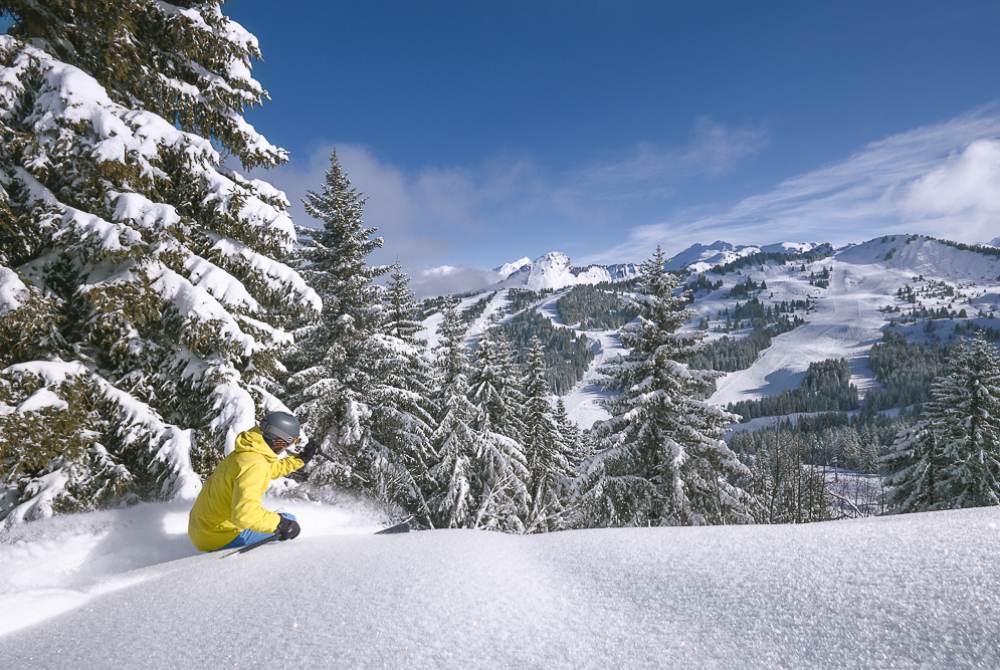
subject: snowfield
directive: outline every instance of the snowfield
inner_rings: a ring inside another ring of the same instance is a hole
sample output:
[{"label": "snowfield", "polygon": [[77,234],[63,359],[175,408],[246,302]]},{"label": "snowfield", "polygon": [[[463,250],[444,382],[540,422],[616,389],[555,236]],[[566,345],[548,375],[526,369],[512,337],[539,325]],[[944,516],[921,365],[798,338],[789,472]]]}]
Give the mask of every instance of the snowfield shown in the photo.
[{"label": "snowfield", "polygon": [[[789,526],[605,529],[522,537],[475,531],[432,531],[374,537],[346,512],[314,513],[300,539],[229,559],[217,554],[195,555],[174,526],[145,523],[178,509],[147,504],[131,510],[74,516],[26,525],[17,543],[1,545],[5,612],[20,592],[23,605],[40,596],[38,584],[75,578],[83,583],[91,570],[103,571],[102,587],[87,593],[74,609],[0,637],[4,668],[140,668],[465,667],[902,668],[921,667],[984,668],[1000,666],[1000,575],[994,567],[1000,547],[1000,507]],[[113,571],[117,554],[146,555],[139,570]],[[109,532],[95,557],[85,552],[86,537]],[[164,563],[148,562],[158,550]]]},{"label": "snowfield", "polygon": [[[881,309],[894,302],[895,291],[913,282],[918,275],[950,282],[972,282],[991,297],[998,289],[996,283],[1000,277],[1000,260],[994,257],[954,248],[937,241],[923,239],[907,242],[906,236],[888,236],[841,249],[831,258],[809,264],[810,270],[827,266],[831,272],[829,289],[801,286],[816,297],[816,310],[806,316],[806,324],[774,338],[772,343],[749,368],[730,373],[720,379],[710,402],[721,406],[778,394],[799,387],[810,363],[839,358],[847,359],[852,375],[851,382],[858,388],[860,397],[878,385],[869,362],[869,349],[882,338],[888,319]],[[765,279],[776,295],[774,300],[801,298],[781,278],[789,265],[762,272],[749,272],[756,280]],[[962,300],[955,300],[956,307],[967,306]]]},{"label": "snowfield", "polygon": [[628,350],[622,344],[617,331],[577,331],[595,342],[595,357],[581,379],[566,395],[562,396],[568,415],[579,427],[589,429],[597,422],[606,420],[611,417],[604,404],[612,395],[600,382],[601,369],[605,364],[618,357],[628,355]]},{"label": "snowfield", "polygon": [[905,284],[906,276],[901,273],[889,273],[879,266],[854,265],[836,260],[826,264],[831,267],[830,287],[818,301],[815,312],[808,315],[806,324],[774,338],[772,344],[749,368],[730,373],[719,380],[711,402],[723,406],[736,402],[768,396],[798,388],[810,363],[829,359],[846,358],[852,373],[851,382],[857,386],[861,395],[876,383],[868,361],[868,352],[882,337],[882,329],[888,321],[879,310],[890,300],[895,290]]}]

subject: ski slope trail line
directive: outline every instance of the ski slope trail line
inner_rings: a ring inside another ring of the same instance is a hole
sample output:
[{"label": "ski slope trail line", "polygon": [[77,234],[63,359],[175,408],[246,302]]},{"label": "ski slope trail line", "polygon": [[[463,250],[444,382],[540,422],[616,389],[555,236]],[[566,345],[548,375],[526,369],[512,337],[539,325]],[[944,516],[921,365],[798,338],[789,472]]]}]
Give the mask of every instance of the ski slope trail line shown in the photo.
[{"label": "ski slope trail line", "polygon": [[710,402],[723,406],[743,400],[752,400],[798,388],[810,363],[831,359],[846,358],[851,371],[851,381],[858,387],[860,396],[877,385],[868,358],[870,348],[882,338],[882,328],[888,323],[880,309],[885,306],[894,292],[906,283],[907,274],[877,265],[864,265],[834,260],[831,265],[830,286],[817,301],[815,310],[807,316],[807,322],[792,331],[776,336],[770,345],[749,368],[729,373],[720,379]]}]

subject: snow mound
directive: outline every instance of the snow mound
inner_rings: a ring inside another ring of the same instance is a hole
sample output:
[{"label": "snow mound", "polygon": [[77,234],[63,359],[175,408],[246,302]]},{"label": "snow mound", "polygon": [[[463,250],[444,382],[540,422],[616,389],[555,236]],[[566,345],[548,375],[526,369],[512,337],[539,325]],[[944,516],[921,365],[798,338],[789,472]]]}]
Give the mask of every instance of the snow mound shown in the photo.
[{"label": "snow mound", "polygon": [[[77,668],[82,667],[176,668],[181,667],[665,667],[707,668],[788,667],[997,667],[1000,657],[994,634],[1000,624],[1000,574],[990,568],[1000,548],[1000,508],[966,510],[804,525],[586,530],[525,537],[473,531],[432,531],[393,536],[349,535],[318,537],[305,524],[302,538],[229,559],[214,553],[190,557],[123,575],[114,590],[93,594],[86,607],[3,637],[5,667]],[[107,544],[109,561],[114,549],[139,551],[150,540],[123,529]],[[55,543],[46,555],[57,563]]]},{"label": "snow mound", "polygon": [[28,295],[28,290],[15,271],[0,265],[0,315],[18,309],[24,302]]}]

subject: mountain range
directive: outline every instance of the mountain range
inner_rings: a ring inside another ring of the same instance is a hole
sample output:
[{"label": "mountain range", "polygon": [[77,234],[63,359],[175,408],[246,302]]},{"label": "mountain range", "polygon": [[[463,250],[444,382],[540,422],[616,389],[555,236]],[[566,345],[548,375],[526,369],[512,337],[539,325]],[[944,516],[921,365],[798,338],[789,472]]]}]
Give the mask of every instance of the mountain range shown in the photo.
[{"label": "mountain range", "polygon": [[[871,350],[890,329],[915,342],[947,341],[957,330],[986,327],[1000,334],[1000,244],[972,246],[918,235],[890,235],[838,248],[823,244],[793,242],[761,245],[737,245],[722,241],[694,245],[667,260],[667,268],[683,272],[692,297],[686,330],[702,329],[708,344],[726,338],[735,343],[752,336],[751,319],[737,316],[753,300],[759,311],[787,316],[788,323],[740,369],[731,370],[719,379],[712,402],[722,406],[774,396],[799,388],[811,364],[843,359],[850,370],[850,380],[861,396],[882,386],[870,362]],[[594,301],[593,294],[573,293],[585,285],[603,285],[588,290],[620,295],[604,283],[625,282],[638,276],[636,264],[573,266],[567,254],[552,252],[530,262],[525,258],[494,270],[502,276],[492,287],[466,295],[460,307],[469,310],[471,339],[526,312],[536,312],[558,329],[569,330],[590,344],[592,358],[588,368],[563,398],[572,417],[584,427],[606,417],[596,373],[602,363],[623,351],[617,335],[619,327],[594,327],[611,309],[606,304],[593,306],[592,323],[582,324],[563,319],[564,314],[579,320],[579,301]],[[440,313],[426,319],[424,337],[433,345]],[[563,300],[575,294],[577,309]],[[515,290],[534,292],[517,298]]]}]

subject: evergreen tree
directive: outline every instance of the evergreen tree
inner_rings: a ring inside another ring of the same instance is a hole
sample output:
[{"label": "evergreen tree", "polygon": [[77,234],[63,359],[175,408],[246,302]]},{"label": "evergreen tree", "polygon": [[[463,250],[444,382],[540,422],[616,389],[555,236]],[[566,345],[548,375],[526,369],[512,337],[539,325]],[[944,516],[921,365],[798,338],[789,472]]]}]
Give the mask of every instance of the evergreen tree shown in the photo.
[{"label": "evergreen tree", "polygon": [[689,315],[685,308],[685,295],[673,295],[679,279],[664,270],[664,255],[660,248],[641,267],[643,294],[638,297],[639,319],[622,329],[622,342],[631,349],[627,357],[612,362],[604,370],[606,386],[618,394],[607,404],[613,417],[596,428],[601,448],[591,461],[588,471],[584,500],[593,523],[601,525],[664,525],[744,522],[750,519],[748,495],[732,482],[748,471],[722,440],[725,429],[736,417],[704,401],[714,389],[715,372],[688,369],[684,362],[697,351],[698,335],[677,332]]},{"label": "evergreen tree", "polygon": [[900,436],[884,462],[890,471],[886,481],[889,488],[888,507],[900,512],[983,506],[1000,504],[1000,359],[994,346],[979,334],[971,340],[957,347],[951,358],[948,372],[932,384],[930,401],[926,404],[924,419]]},{"label": "evergreen tree", "polygon": [[928,421],[921,421],[899,433],[890,453],[883,457],[882,462],[888,473],[885,478],[887,490],[886,505],[889,509],[899,512],[923,511],[948,508],[946,502],[941,498],[937,481],[938,474],[944,466],[943,450],[937,439],[937,432]]},{"label": "evergreen tree", "polygon": [[387,319],[378,338],[380,353],[376,388],[373,397],[373,432],[376,442],[385,446],[387,461],[395,464],[395,474],[385,496],[400,504],[423,522],[429,524],[431,514],[425,496],[431,489],[429,469],[435,458],[431,441],[438,409],[433,401],[432,369],[424,356],[424,342],[416,338],[421,325],[415,321],[415,303],[407,275],[396,265],[393,269],[385,296]]},{"label": "evergreen tree", "polygon": [[386,318],[384,329],[387,334],[409,344],[424,346],[423,342],[419,341],[418,334],[422,328],[420,322],[416,320],[417,309],[415,297],[409,286],[410,280],[398,262],[391,266],[389,277],[389,283],[385,294],[386,312]]},{"label": "evergreen tree", "polygon": [[528,504],[527,471],[520,445],[514,440],[491,430],[488,425],[478,430],[474,425],[480,413],[469,399],[468,376],[470,372],[465,349],[465,327],[455,301],[448,301],[440,329],[440,344],[437,351],[438,402],[442,412],[432,442],[438,459],[429,472],[436,486],[430,501],[435,526],[481,528],[521,532]]},{"label": "evergreen tree", "polygon": [[563,449],[572,472],[575,472],[582,460],[590,455],[586,450],[585,439],[580,429],[569,417],[563,399],[558,397],[553,412],[553,417],[559,429],[560,439],[563,445]]},{"label": "evergreen tree", "polygon": [[353,187],[333,151],[321,191],[308,191],[304,203],[307,213],[324,223],[302,254],[302,271],[323,300],[324,309],[317,320],[296,332],[296,345],[288,357],[293,405],[311,439],[320,441],[319,460],[307,475],[310,484],[333,484],[365,492],[382,501],[396,504],[426,520],[430,514],[423,495],[429,483],[427,473],[434,419],[429,399],[429,378],[412,326],[413,301],[402,273],[397,271],[392,293],[387,295],[374,281],[390,271],[390,267],[370,265],[367,259],[383,242],[363,221],[364,197]]},{"label": "evergreen tree", "polygon": [[[263,411],[284,408],[277,398],[278,351],[290,341],[286,330],[320,307],[319,297],[287,263],[296,241],[284,194],[262,181],[251,180],[224,166],[220,150],[238,158],[246,168],[280,164],[287,154],[264,139],[243,119],[245,109],[264,102],[268,95],[251,74],[251,62],[260,56],[256,39],[220,12],[221,2],[210,0],[186,8],[145,0],[50,1],[1,0],[0,11],[14,18],[8,35],[0,36],[0,250],[0,337],[15,344],[1,353],[0,401],[18,411],[0,413],[0,513],[14,521],[129,499],[196,495],[203,476],[232,445],[235,434],[252,426]],[[38,448],[34,458],[23,458],[26,438]]]},{"label": "evergreen tree", "polygon": [[478,428],[497,432],[516,441],[522,441],[525,431],[523,416],[524,408],[524,398],[520,388],[519,370],[514,358],[510,343],[500,330],[487,330],[480,339],[476,351],[476,361],[472,372],[472,383],[470,398],[479,411]]},{"label": "evergreen tree", "polygon": [[572,456],[565,440],[564,427],[559,424],[549,403],[544,354],[539,340],[533,339],[530,344],[527,360],[524,389],[525,430],[523,436],[523,443],[528,465],[531,503],[528,520],[528,529],[540,531],[557,529],[562,525],[568,488],[573,472]]}]

